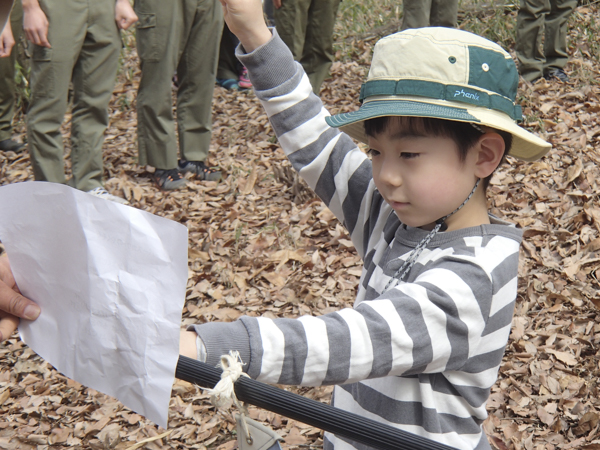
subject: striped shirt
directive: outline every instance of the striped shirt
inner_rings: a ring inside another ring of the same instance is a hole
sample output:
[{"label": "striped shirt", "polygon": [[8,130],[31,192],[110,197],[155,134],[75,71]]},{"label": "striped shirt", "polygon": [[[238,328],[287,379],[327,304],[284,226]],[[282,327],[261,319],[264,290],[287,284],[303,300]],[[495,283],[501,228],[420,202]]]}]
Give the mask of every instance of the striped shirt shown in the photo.
[{"label": "striped shirt", "polygon": [[[518,259],[521,231],[493,217],[492,224],[438,233],[419,256],[406,279],[385,291],[388,282],[413,249],[428,232],[403,225],[377,190],[372,179],[370,161],[348,136],[328,126],[324,120],[328,113],[313,93],[308,78],[279,38],[275,36],[270,42],[249,55],[238,55],[251,74],[253,84],[285,151],[293,166],[344,225],[364,262],[364,266],[354,307],[316,317],[306,316],[295,319],[242,318],[234,323],[213,323],[193,326],[206,346],[209,363],[217,364],[220,355],[232,350],[240,350],[248,374],[253,378],[268,383],[316,386],[334,383],[334,406],[461,449],[490,449],[481,425],[487,416],[485,405],[491,388],[495,382],[509,334],[517,288]],[[366,446],[326,434],[325,449],[360,449]]]}]

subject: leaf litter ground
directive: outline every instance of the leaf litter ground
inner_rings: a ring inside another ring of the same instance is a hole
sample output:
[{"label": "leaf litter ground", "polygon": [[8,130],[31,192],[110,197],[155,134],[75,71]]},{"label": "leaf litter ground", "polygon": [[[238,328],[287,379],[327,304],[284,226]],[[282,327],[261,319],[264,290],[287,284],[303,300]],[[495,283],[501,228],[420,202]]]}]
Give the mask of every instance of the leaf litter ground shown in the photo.
[{"label": "leaf litter ground", "polygon": [[[599,200],[600,89],[593,74],[600,73],[593,37],[571,31],[571,84],[548,81],[520,85],[527,126],[551,142],[555,148],[542,160],[527,164],[511,159],[497,173],[490,187],[490,210],[526,229],[521,254],[517,307],[507,351],[488,404],[490,418],[483,424],[493,446],[498,449],[600,449],[600,401],[598,392],[600,329],[600,213]],[[214,97],[214,132],[209,161],[226,174],[222,182],[203,182],[190,178],[187,189],[165,193],[154,187],[147,169],[136,164],[135,96],[139,75],[134,50],[130,50],[123,63],[111,105],[111,117],[104,148],[107,189],[130,200],[131,205],[185,224],[189,231],[189,277],[183,323],[236,320],[239,316],[296,317],[305,314],[318,315],[351,306],[362,266],[343,227],[295,175],[279,148],[267,118],[252,92],[229,92],[216,87]],[[199,388],[178,380],[173,387],[168,430],[162,430],[115,400],[66,378],[24,345],[15,335],[0,346],[0,449],[90,448],[95,449],[236,449],[234,422],[228,414],[217,413]],[[336,62],[320,96],[334,114],[356,108],[356,95],[366,72],[373,40],[354,43],[362,56],[354,62]],[[250,416],[274,427],[285,439],[284,448],[319,448],[323,442],[320,430],[250,406]],[[33,179],[27,153],[0,153],[0,185]],[[284,388],[327,403],[332,388]],[[577,24],[586,26],[600,10],[595,4],[578,9]],[[17,132],[24,136],[23,121],[17,125]],[[67,116],[63,132],[69,132]]]}]

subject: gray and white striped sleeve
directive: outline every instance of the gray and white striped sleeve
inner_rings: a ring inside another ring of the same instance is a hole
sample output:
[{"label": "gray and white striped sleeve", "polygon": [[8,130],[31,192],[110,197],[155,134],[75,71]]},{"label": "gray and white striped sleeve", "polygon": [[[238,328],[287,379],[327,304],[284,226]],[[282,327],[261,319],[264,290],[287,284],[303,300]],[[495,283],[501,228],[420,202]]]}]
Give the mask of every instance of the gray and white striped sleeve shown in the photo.
[{"label": "gray and white striped sleeve", "polygon": [[[217,330],[221,337],[234,331],[227,326],[235,326],[239,332],[241,322],[247,332],[250,352],[247,362],[247,372],[253,378],[270,383],[312,385],[339,384],[391,375],[404,375],[450,371],[459,371],[469,364],[475,365],[470,369],[482,373],[489,371],[490,380],[495,379],[497,366],[510,324],[503,324],[498,328],[503,337],[495,336],[495,343],[482,338],[488,325],[494,293],[503,291],[494,287],[491,274],[475,261],[449,256],[430,262],[414,282],[401,284],[379,298],[362,302],[354,309],[349,308],[317,317],[303,317],[299,319],[276,319],[243,317],[235,324],[219,324]],[[514,300],[515,291],[501,293]],[[204,340],[203,330],[201,325],[197,330]]]},{"label": "gray and white striped sleeve", "polygon": [[325,119],[329,114],[318,97],[314,95],[308,78],[299,64],[293,61],[292,55],[279,38],[275,35],[269,43],[252,53],[241,57],[250,74],[257,79],[256,92],[268,115],[284,151],[299,174],[346,227],[360,255],[364,256],[365,224],[374,213],[370,209],[374,206],[378,209],[382,204],[372,201],[375,187],[372,181],[371,162],[348,136],[327,125]]}]

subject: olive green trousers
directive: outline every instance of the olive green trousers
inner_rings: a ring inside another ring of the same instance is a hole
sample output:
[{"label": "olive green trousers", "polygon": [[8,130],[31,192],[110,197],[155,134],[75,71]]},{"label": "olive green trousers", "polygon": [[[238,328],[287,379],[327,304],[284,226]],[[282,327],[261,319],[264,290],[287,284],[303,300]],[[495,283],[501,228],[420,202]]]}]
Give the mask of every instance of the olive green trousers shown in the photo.
[{"label": "olive green trousers", "polygon": [[65,183],[63,138],[61,128],[68,104],[69,84],[73,86],[73,98],[71,122],[71,156],[72,178],[68,183],[84,192],[101,186],[103,173],[102,152],[105,131],[108,124],[108,106],[114,87],[121,44],[120,34],[115,21],[115,0],[40,0],[40,4],[49,21],[48,39],[52,48],[33,46],[31,68],[31,86],[32,96],[27,116],[27,133],[31,164],[36,180]]},{"label": "olive green trousers", "polygon": [[205,161],[211,141],[212,117],[212,103],[218,59],[219,45],[223,28],[222,6],[218,0],[135,0],[134,7],[139,19],[136,31],[137,48],[141,63],[141,77],[137,99],[139,161],[141,165],[150,165],[158,169],[173,169],[177,167],[178,151],[172,104],[172,79],[176,71],[178,82],[176,108],[180,158],[190,161]]},{"label": "olive green trousers", "polygon": [[9,57],[0,58],[0,141],[10,139],[12,135],[12,121],[14,116],[15,98],[15,65],[17,58],[18,48],[22,33],[22,22],[23,14],[21,2],[18,1],[14,3],[10,16],[12,31],[15,42],[15,44]]},{"label": "olive green trousers", "polygon": [[577,6],[577,0],[521,0],[520,8],[517,17],[517,32],[515,48],[519,64],[519,72],[525,80],[532,81],[543,76],[550,68],[563,69],[568,61],[567,46],[567,25],[569,16]]},{"label": "olive green trousers", "polygon": [[293,53],[295,60],[301,63],[309,78],[314,92],[318,95],[322,83],[329,74],[329,69],[333,61],[333,29],[340,0],[283,0],[280,9],[274,9],[275,26],[279,35]]},{"label": "olive green trousers", "polygon": [[458,0],[403,0],[403,20],[401,29],[418,28],[431,26],[436,28],[437,26],[454,28],[457,24]]}]

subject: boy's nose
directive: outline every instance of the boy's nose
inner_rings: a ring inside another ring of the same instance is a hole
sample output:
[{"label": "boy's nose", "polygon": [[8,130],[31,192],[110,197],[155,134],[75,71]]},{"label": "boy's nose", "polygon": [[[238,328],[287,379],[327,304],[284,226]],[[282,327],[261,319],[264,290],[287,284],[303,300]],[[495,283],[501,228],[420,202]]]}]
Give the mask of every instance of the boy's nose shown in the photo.
[{"label": "boy's nose", "polygon": [[380,176],[380,180],[384,183],[393,186],[398,186],[402,185],[402,177],[396,165],[391,162],[384,161],[380,168],[379,174]]}]

